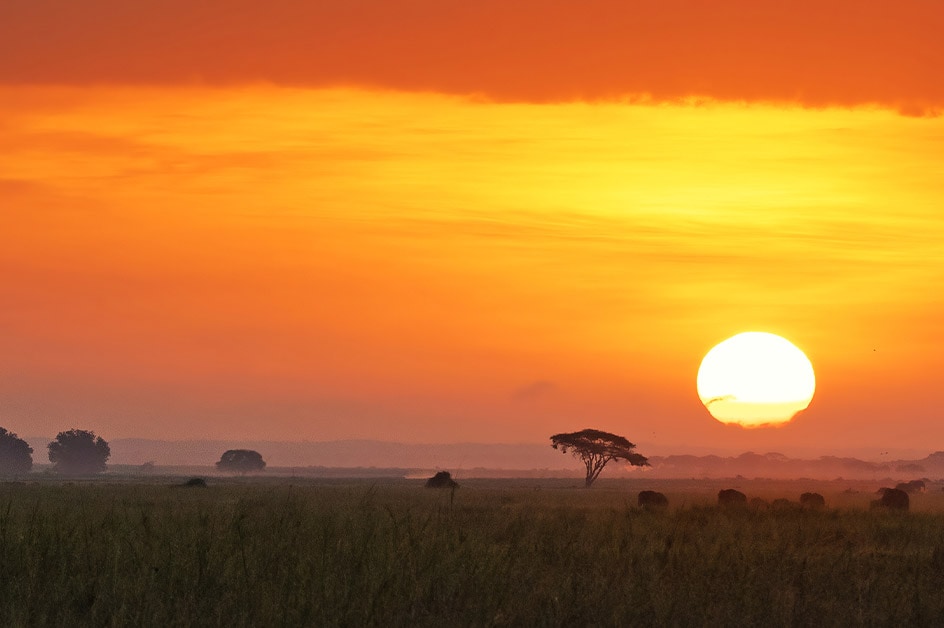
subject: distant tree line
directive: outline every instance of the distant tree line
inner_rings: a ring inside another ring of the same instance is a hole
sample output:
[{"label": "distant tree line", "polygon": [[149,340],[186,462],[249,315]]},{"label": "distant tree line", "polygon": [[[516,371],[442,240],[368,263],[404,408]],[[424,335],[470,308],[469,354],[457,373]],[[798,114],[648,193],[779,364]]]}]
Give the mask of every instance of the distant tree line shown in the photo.
[{"label": "distant tree line", "polygon": [[[48,457],[57,472],[69,475],[79,475],[99,473],[105,471],[107,461],[110,456],[110,449],[107,442],[90,431],[73,429],[59,433],[54,441],[48,443]],[[31,471],[33,463],[32,455],[34,451],[30,445],[16,434],[0,426],[0,475],[17,475]]]},{"label": "distant tree line", "polygon": [[[90,475],[105,472],[111,451],[108,442],[92,431],[73,429],[59,432],[54,440],[48,444],[48,458],[56,472],[66,475]],[[34,450],[27,442],[16,434],[0,426],[0,475],[7,476],[24,474],[32,471]],[[264,470],[266,464],[260,453],[253,450],[237,449],[224,452],[216,465],[217,469],[223,472],[245,474]]]}]

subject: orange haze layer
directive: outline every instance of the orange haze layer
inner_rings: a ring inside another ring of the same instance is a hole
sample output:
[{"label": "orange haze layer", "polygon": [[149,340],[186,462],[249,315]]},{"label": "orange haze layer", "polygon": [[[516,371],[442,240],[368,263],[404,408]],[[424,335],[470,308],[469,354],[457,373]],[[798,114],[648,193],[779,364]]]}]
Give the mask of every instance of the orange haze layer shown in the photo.
[{"label": "orange haze layer", "polygon": [[[0,325],[0,420],[20,434],[51,434],[74,425],[120,436],[330,439],[356,437],[422,441],[541,441],[553,433],[591,426],[626,434],[652,454],[680,444],[785,449],[815,442],[836,449],[885,443],[941,449],[944,296],[943,119],[903,117],[884,109],[807,109],[755,104],[499,103],[433,94],[347,89],[260,87],[8,87],[0,90],[0,276],[4,297]],[[785,428],[747,432],[711,420],[695,394],[695,375],[706,350],[736,332],[759,329],[786,336],[806,352],[817,371],[818,393],[811,407]]]}]

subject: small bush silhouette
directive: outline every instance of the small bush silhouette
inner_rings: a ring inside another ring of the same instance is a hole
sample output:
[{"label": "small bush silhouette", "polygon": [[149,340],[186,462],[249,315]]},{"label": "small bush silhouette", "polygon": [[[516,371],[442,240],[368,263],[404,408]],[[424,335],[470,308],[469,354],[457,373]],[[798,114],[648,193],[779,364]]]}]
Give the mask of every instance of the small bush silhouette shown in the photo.
[{"label": "small bush silhouette", "polygon": [[265,469],[266,464],[259,452],[252,450],[238,449],[236,450],[229,450],[223,453],[220,460],[216,464],[217,469],[224,472],[234,472],[242,475],[252,472],[260,472]]},{"label": "small bush silhouette", "polygon": [[800,502],[801,506],[813,509],[824,509],[826,505],[824,497],[818,493],[807,492],[800,495]]},{"label": "small bush silhouette", "polygon": [[207,484],[205,479],[196,477],[198,478],[192,478],[186,481],[183,485],[184,487],[193,488],[207,488]]},{"label": "small bush silhouette", "polygon": [[728,506],[747,505],[747,498],[745,494],[735,489],[722,489],[718,494],[718,504],[722,506]]},{"label": "small bush silhouette", "polygon": [[451,478],[450,472],[446,471],[440,471],[426,481],[425,486],[427,488],[458,488],[458,483]]},{"label": "small bush silhouette", "polygon": [[660,492],[648,490],[644,490],[639,492],[637,499],[638,506],[648,510],[655,510],[666,509],[669,503],[667,497]]}]

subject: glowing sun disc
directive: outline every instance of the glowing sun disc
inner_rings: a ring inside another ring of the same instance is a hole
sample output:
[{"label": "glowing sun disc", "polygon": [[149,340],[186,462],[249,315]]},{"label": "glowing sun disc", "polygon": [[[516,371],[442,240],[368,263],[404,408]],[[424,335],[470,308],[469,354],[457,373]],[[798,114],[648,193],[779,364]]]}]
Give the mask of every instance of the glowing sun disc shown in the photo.
[{"label": "glowing sun disc", "polygon": [[697,389],[699,397],[712,416],[722,423],[754,427],[788,422],[799,412],[808,407],[815,390],[815,376],[811,362],[801,350],[784,338],[765,332],[743,332],[723,341],[710,350],[703,359],[697,375]]}]

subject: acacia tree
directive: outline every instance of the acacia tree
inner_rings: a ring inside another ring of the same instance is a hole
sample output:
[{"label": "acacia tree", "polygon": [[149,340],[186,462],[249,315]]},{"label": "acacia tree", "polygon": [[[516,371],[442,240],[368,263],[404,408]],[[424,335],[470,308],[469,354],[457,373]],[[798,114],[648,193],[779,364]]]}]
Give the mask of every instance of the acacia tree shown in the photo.
[{"label": "acacia tree", "polygon": [[632,466],[648,466],[648,459],[635,451],[635,445],[622,436],[594,429],[585,429],[577,432],[556,434],[550,437],[552,447],[566,454],[569,449],[574,457],[578,458],[585,464],[586,470],[585,487],[589,488],[599,475],[608,462],[618,459],[627,460]]},{"label": "acacia tree", "polygon": [[217,469],[221,471],[232,472],[243,474],[254,471],[260,471],[264,469],[266,464],[261,455],[257,452],[253,450],[238,449],[236,450],[229,450],[223,453],[220,460],[216,464]]},{"label": "acacia tree", "polygon": [[110,448],[107,442],[90,431],[84,430],[73,429],[59,433],[54,441],[50,442],[48,446],[48,456],[58,472],[73,475],[99,473],[105,471],[107,467],[106,463],[110,455]]},{"label": "acacia tree", "polygon": [[26,441],[18,437],[15,433],[9,432],[4,428],[0,427],[0,475],[13,475],[30,472],[32,465],[32,456],[33,450]]}]

